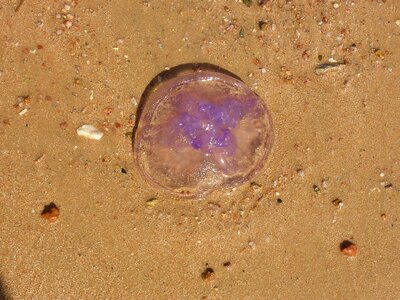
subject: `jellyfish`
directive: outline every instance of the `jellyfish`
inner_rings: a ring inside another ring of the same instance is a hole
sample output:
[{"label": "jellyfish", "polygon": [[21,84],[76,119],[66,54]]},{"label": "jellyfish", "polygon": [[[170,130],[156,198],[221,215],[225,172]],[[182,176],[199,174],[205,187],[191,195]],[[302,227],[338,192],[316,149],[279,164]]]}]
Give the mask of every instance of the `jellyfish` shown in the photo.
[{"label": "jellyfish", "polygon": [[273,135],[271,118],[264,101],[239,79],[230,73],[219,70],[199,69],[189,69],[169,76],[146,89],[146,95],[142,99],[142,108],[134,132],[134,156],[141,174],[154,186],[162,190],[179,196],[190,197],[200,197],[214,191],[233,187],[249,181],[265,164],[272,145]]}]

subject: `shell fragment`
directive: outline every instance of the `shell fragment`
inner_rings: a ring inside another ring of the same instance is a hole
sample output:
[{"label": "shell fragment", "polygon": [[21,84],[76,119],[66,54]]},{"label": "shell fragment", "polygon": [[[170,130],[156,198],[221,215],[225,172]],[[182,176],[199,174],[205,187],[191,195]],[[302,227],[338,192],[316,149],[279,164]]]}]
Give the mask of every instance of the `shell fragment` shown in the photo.
[{"label": "shell fragment", "polygon": [[88,125],[86,124],[77,129],[77,134],[80,136],[90,139],[96,140],[100,140],[103,136],[104,134],[95,127],[92,125]]}]

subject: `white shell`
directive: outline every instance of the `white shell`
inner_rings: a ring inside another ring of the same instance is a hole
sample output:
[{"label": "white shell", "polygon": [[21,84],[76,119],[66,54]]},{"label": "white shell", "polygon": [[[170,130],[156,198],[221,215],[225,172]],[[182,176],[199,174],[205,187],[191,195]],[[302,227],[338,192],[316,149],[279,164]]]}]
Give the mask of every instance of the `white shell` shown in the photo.
[{"label": "white shell", "polygon": [[92,125],[84,124],[86,125],[84,125],[77,129],[77,133],[78,135],[86,138],[95,140],[99,140],[103,137],[104,133],[100,131],[95,127]]}]

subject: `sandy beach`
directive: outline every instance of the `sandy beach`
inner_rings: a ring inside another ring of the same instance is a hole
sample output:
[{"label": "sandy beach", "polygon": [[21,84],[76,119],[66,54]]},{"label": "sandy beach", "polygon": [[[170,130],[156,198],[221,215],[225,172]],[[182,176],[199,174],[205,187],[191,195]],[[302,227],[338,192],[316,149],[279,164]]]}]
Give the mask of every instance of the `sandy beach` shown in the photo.
[{"label": "sandy beach", "polygon": [[[394,0],[242,0],[192,0],[82,1],[0,0],[0,299],[400,299],[400,24],[400,1]],[[274,131],[274,144],[264,168],[250,181],[232,190],[214,192],[201,199],[182,199],[164,194],[139,174],[132,151],[132,132],[140,99],[149,82],[162,71],[185,63],[210,63],[232,72],[261,97],[271,113]],[[76,133],[83,124],[91,124],[104,135],[98,140],[87,139]]]}]

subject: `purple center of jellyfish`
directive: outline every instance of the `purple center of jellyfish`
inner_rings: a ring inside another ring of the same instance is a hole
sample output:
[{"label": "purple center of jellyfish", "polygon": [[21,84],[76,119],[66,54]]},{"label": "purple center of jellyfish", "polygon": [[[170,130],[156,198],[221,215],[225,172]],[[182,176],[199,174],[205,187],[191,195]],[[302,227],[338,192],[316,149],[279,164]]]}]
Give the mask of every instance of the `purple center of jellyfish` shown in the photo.
[{"label": "purple center of jellyfish", "polygon": [[233,130],[249,110],[250,106],[255,104],[251,101],[245,104],[235,99],[229,98],[217,103],[213,103],[206,101],[190,99],[186,99],[185,104],[178,110],[178,114],[171,124],[176,128],[187,144],[190,144],[192,148],[209,153],[219,152],[229,156],[235,155],[236,141],[233,132]]}]

